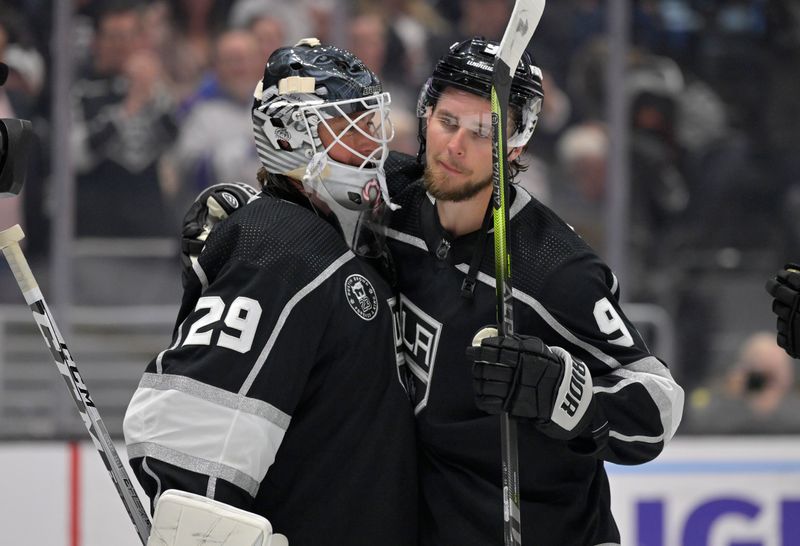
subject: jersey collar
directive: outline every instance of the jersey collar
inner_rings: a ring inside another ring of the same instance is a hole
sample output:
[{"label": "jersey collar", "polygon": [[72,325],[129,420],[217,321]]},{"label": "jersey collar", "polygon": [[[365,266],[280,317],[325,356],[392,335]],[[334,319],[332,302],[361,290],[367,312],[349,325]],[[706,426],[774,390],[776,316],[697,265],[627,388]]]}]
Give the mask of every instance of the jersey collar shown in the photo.
[{"label": "jersey collar", "polygon": [[[461,263],[469,263],[476,252],[478,244],[485,244],[485,240],[492,231],[492,211],[488,210],[483,226],[474,232],[455,238],[441,225],[436,207],[433,199],[427,193],[421,204],[420,217],[423,238],[429,251],[438,259],[445,261],[454,266]],[[514,191],[512,187],[512,199]]]}]

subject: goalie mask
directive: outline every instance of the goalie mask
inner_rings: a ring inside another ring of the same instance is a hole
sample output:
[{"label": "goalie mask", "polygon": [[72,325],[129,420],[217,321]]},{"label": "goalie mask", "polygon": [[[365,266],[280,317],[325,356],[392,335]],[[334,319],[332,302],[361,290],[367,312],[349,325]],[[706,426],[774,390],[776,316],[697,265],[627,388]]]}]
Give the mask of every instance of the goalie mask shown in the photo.
[{"label": "goalie mask", "polygon": [[[494,60],[500,43],[476,37],[452,45],[447,53],[437,62],[432,75],[422,88],[417,105],[417,115],[421,118],[426,118],[444,90],[451,87],[490,99]],[[534,65],[529,55],[525,51],[516,69],[511,86],[509,104],[514,112],[515,124],[513,131],[509,131],[507,144],[509,148],[525,146],[535,130],[543,99],[542,74],[540,68]],[[491,122],[489,118],[471,121],[477,127],[491,127]],[[424,143],[424,128],[420,126],[420,141]]]},{"label": "goalie mask", "polygon": [[323,46],[315,39],[306,39],[292,47],[279,48],[270,56],[264,74],[255,91],[252,118],[257,151],[260,161],[269,173],[281,175],[300,181],[306,194],[316,198],[329,208],[337,220],[348,243],[358,255],[371,255],[378,251],[367,224],[380,222],[386,206],[391,207],[383,168],[388,152],[388,142],[393,138],[393,129],[388,118],[390,98],[383,90],[378,77],[350,52],[333,46]]}]

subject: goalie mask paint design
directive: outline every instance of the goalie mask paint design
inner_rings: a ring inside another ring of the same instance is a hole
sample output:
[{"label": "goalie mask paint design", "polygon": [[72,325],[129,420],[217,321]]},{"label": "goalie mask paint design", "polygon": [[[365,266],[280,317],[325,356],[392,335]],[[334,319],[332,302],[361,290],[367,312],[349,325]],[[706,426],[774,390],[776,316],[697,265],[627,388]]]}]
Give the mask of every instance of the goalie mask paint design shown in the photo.
[{"label": "goalie mask paint design", "polygon": [[[369,254],[362,243],[366,223],[379,223],[385,206],[391,207],[383,169],[388,152],[388,144],[395,134],[388,118],[390,99],[376,75],[351,53],[333,46],[322,46],[316,39],[307,39],[292,47],[278,49],[270,57],[265,69],[263,78],[255,90],[252,118],[257,151],[262,164],[270,173],[284,175],[302,182],[304,191],[321,199],[336,217],[347,241],[358,254]],[[353,147],[342,140],[348,133],[368,143],[367,149]],[[332,157],[334,150],[349,157],[347,164]],[[321,135],[324,131],[330,141],[324,145]]]}]

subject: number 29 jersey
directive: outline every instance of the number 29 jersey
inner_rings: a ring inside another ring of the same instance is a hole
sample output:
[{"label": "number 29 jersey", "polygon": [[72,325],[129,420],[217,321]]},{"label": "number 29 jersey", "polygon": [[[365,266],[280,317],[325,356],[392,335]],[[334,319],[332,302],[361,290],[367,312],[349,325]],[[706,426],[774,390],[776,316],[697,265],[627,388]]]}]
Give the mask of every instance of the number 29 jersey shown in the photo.
[{"label": "number 29 jersey", "polygon": [[409,546],[416,543],[417,494],[413,412],[398,375],[392,312],[394,299],[388,286],[370,265],[354,256],[332,225],[298,204],[266,196],[250,203],[213,230],[195,268],[198,278],[188,281],[171,345],[150,362],[125,416],[124,431],[131,465],[151,500],[170,487],[195,492],[262,515],[295,546],[329,544]]}]

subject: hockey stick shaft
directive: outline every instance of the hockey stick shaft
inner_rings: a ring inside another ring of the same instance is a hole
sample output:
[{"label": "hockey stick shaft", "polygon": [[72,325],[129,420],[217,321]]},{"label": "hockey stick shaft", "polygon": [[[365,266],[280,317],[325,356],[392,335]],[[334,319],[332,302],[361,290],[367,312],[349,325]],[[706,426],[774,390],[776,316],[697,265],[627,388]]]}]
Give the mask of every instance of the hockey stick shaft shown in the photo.
[{"label": "hockey stick shaft", "polygon": [[[497,315],[498,329],[502,336],[509,336],[514,334],[513,307],[513,295],[511,281],[511,260],[507,246],[507,230],[509,219],[509,205],[506,199],[509,179],[506,122],[508,118],[510,93],[513,76],[525,50],[541,18],[545,4],[545,0],[517,0],[497,52],[492,79],[491,95],[493,147],[493,205]],[[503,465],[504,545],[517,546],[522,545],[517,438],[517,424],[506,412],[501,417],[501,450]]]},{"label": "hockey stick shaft", "polygon": [[104,424],[66,344],[63,339],[20,247],[19,242],[25,235],[18,224],[0,232],[0,247],[8,262],[12,272],[59,371],[65,381],[82,419],[129,515],[143,544],[146,544],[150,533],[150,521],[147,513],[142,505]]}]

